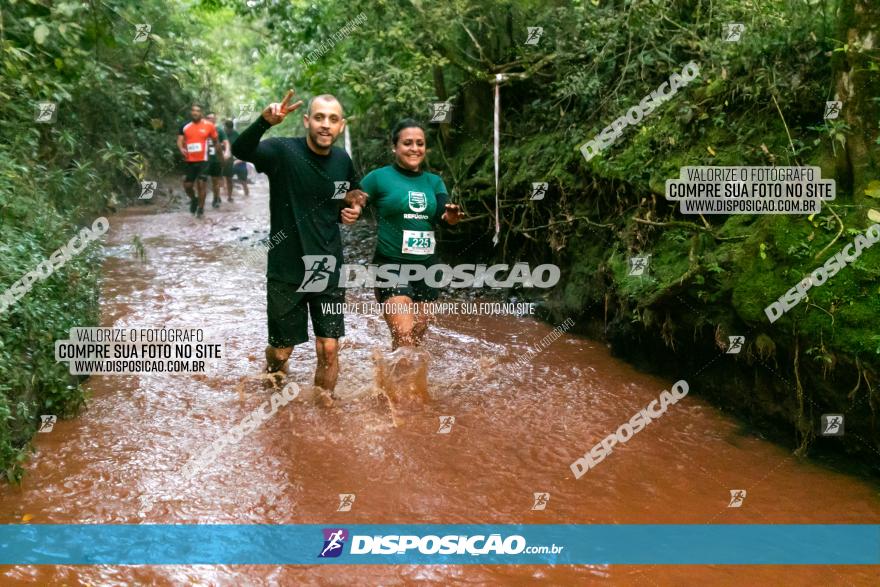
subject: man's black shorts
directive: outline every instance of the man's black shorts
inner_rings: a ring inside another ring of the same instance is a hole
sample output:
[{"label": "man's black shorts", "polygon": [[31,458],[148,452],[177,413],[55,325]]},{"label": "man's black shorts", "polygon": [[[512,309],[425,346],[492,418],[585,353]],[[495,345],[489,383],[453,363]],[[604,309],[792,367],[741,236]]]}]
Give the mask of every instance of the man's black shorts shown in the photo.
[{"label": "man's black shorts", "polygon": [[207,180],[208,162],[206,161],[201,161],[199,162],[190,162],[186,163],[186,172],[185,181],[191,183],[198,179],[203,181]]},{"label": "man's black shorts", "polygon": [[211,158],[208,163],[208,175],[213,178],[214,177],[220,177],[222,174],[222,166],[217,158]]},{"label": "man's black shorts", "polygon": [[[404,285],[383,288],[375,287],[375,295],[378,302],[383,303],[390,298],[396,296],[407,296],[414,302],[429,302],[437,300],[439,296],[439,289],[426,284],[424,280],[413,280]],[[430,265],[434,262],[428,262],[402,261],[389,259],[378,254],[375,254],[371,264],[378,265],[384,265],[388,264],[399,265],[409,263],[414,263]],[[399,275],[399,270],[391,272],[395,275]]]},{"label": "man's black shorts", "polygon": [[345,289],[337,288],[318,293],[296,292],[299,286],[269,279],[267,283],[267,307],[269,344],[276,348],[291,347],[308,341],[308,315],[311,316],[313,331],[316,337],[327,338],[339,338],[344,336],[344,315],[342,309],[345,299]]}]

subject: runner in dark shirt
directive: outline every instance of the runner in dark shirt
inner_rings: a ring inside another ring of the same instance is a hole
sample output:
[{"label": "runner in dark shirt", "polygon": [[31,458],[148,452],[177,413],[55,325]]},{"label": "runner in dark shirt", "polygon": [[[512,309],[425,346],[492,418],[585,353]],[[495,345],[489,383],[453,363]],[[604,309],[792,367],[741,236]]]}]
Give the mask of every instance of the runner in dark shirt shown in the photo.
[{"label": "runner in dark shirt", "polygon": [[344,291],[337,286],[343,258],[338,222],[353,223],[359,216],[366,196],[356,188],[358,182],[351,160],[345,150],[331,146],[344,128],[345,122],[341,104],[331,94],[313,97],[302,120],[309,134],[303,138],[271,138],[259,141],[264,133],[302,105],[302,101],[289,105],[293,92],[289,91],[283,102],[270,104],[258,119],[239,135],[232,148],[233,154],[240,159],[254,163],[257,171],[268,174],[270,182],[270,238],[279,235],[280,241],[268,252],[267,288],[269,343],[266,353],[269,372],[280,370],[292,352],[293,346],[308,341],[307,314],[311,315],[318,360],[314,384],[330,393],[323,396],[329,402],[338,374],[338,338],[344,335],[342,307],[330,308],[345,301]]},{"label": "runner in dark shirt", "polygon": [[[219,208],[221,201],[220,188],[222,169],[226,161],[230,146],[230,142],[224,130],[217,123],[217,118],[215,113],[209,113],[206,118],[216,127],[218,135],[218,141],[215,143],[209,140],[208,151],[209,159],[208,174],[211,179],[213,197],[212,208]],[[228,201],[231,201],[231,191],[227,191]]]},{"label": "runner in dark shirt", "polygon": [[[234,187],[233,178],[236,174],[235,163],[237,160],[240,165],[245,163],[230,156],[225,161],[222,169],[222,173],[227,189],[228,199],[229,203],[233,201],[233,195]],[[232,120],[225,120],[224,125],[225,130],[230,146],[238,138],[239,134],[234,128],[234,124]],[[239,179],[242,185],[245,196],[249,196],[246,167],[243,179],[239,172]]]}]

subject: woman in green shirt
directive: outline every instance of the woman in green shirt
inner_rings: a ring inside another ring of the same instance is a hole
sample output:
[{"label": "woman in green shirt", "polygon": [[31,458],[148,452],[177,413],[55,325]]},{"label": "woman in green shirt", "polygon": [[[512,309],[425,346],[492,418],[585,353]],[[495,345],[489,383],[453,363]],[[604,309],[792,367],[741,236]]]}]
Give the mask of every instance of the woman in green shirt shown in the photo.
[{"label": "woman in green shirt", "polygon": [[[435,230],[438,224],[454,225],[464,216],[459,206],[447,203],[448,193],[440,176],[421,170],[426,151],[425,130],[419,123],[411,119],[403,119],[392,130],[392,148],[395,158],[394,164],[369,172],[361,182],[361,189],[369,195],[368,204],[376,209],[378,221],[378,241],[372,264],[383,266],[421,265],[426,267],[440,262],[435,252],[436,242]],[[385,304],[384,316],[392,335],[393,350],[403,346],[419,346],[427,330],[431,316],[429,304],[438,298],[438,289],[425,283],[425,279],[410,280],[404,285],[376,288],[375,293],[378,301]],[[402,271],[398,268],[389,271],[387,266],[384,275],[392,274],[396,277]],[[388,280],[380,273],[379,280]]]}]

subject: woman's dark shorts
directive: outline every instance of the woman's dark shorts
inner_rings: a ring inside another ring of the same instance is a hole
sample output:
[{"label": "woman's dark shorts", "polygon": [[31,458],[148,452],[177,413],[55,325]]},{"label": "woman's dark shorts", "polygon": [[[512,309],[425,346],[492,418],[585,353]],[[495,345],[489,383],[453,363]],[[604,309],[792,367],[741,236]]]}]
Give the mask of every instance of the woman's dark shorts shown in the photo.
[{"label": "woman's dark shorts", "polygon": [[[396,286],[384,288],[376,287],[375,292],[376,298],[379,303],[383,303],[390,298],[396,296],[407,296],[414,302],[428,302],[435,301],[439,296],[439,289],[426,284],[424,280],[411,280],[405,285]],[[389,259],[377,254],[373,258],[372,264],[377,265],[384,265],[389,264],[398,265],[411,263],[428,266],[435,264],[436,258],[432,258],[426,261],[404,261]],[[396,270],[391,272],[395,275],[399,275],[400,271]]]}]

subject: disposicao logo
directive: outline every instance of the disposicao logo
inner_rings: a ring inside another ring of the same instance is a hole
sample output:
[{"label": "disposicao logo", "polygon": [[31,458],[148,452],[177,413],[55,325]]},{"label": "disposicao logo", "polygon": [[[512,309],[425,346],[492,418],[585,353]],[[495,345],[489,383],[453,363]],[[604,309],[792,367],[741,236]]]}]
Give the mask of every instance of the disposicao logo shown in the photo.
[{"label": "disposicao logo", "polygon": [[318,558],[331,558],[338,557],[342,554],[344,545],[349,536],[348,530],[341,528],[323,528],[324,542],[324,546]]},{"label": "disposicao logo", "polygon": [[408,556],[417,555],[458,555],[483,556],[487,555],[558,554],[566,547],[555,544],[528,546],[525,537],[518,535],[509,535],[505,537],[497,533],[486,535],[410,535],[404,534],[382,535],[369,535],[349,534],[349,530],[342,528],[323,528],[324,546],[317,558],[339,557],[345,549],[346,540],[350,543],[348,554],[353,556],[362,555]]}]

